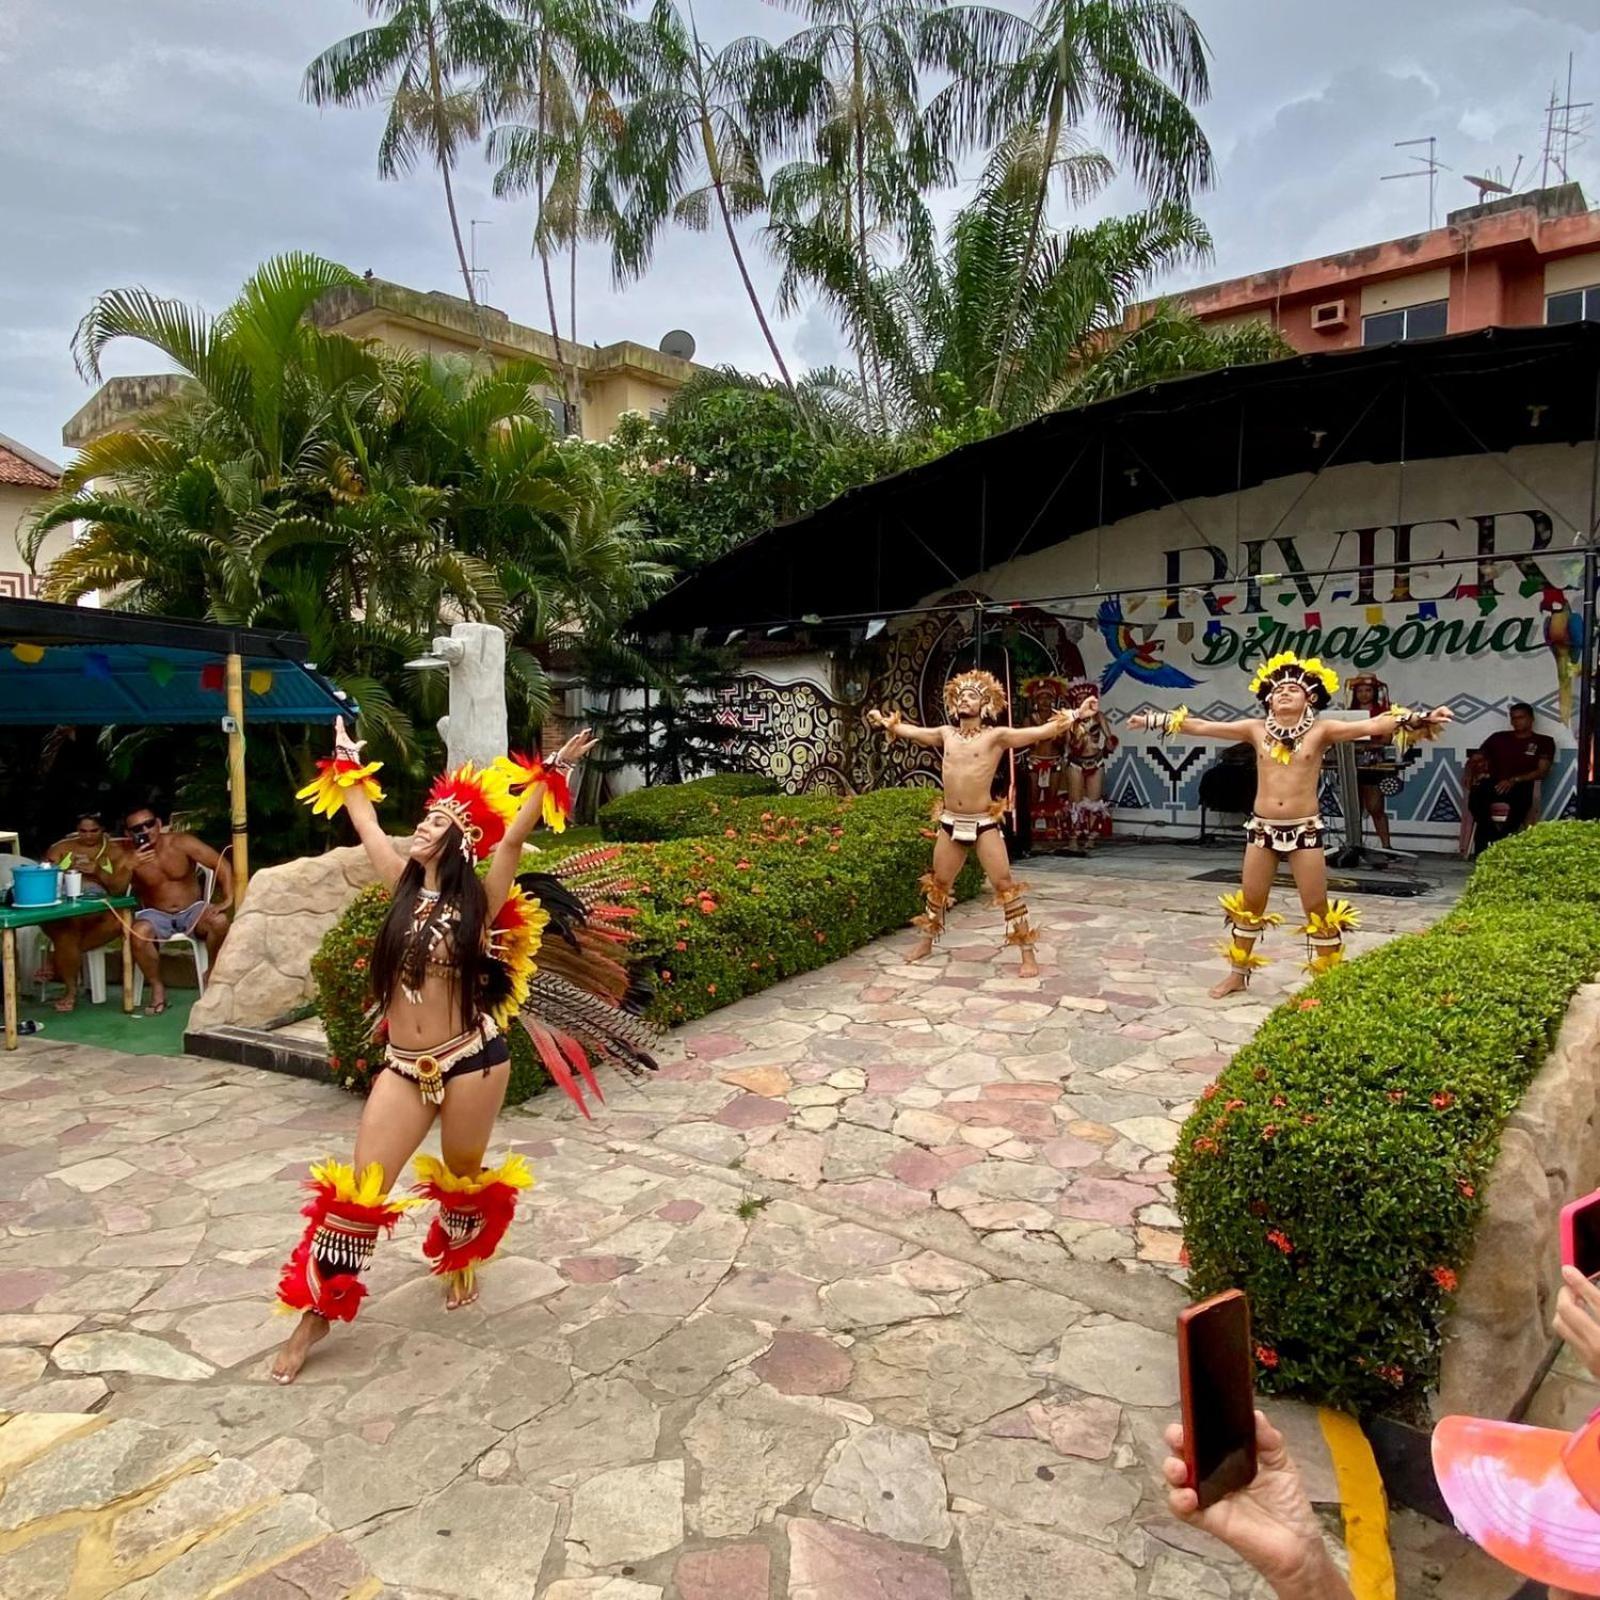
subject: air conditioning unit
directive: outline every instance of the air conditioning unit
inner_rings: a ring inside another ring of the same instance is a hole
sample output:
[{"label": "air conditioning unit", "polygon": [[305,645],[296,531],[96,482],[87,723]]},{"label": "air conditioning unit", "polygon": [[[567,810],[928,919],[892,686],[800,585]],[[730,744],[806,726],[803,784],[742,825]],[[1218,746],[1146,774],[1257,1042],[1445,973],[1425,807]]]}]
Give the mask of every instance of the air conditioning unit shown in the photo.
[{"label": "air conditioning unit", "polygon": [[1320,332],[1330,332],[1343,330],[1349,326],[1345,300],[1338,300],[1322,303],[1311,308],[1311,323],[1313,330]]}]

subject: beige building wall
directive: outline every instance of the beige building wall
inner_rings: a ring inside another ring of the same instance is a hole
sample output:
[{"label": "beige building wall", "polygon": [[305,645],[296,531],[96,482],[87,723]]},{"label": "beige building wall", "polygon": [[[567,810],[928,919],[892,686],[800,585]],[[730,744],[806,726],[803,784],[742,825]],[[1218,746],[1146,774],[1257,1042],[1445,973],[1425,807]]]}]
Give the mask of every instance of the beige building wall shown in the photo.
[{"label": "beige building wall", "polygon": [[[24,526],[35,508],[45,496],[46,491],[0,483],[0,598],[33,598],[39,593],[39,583],[21,555],[20,544]],[[41,573],[50,559],[68,547],[71,542],[70,530],[59,530],[52,534],[39,558],[39,566]]]}]

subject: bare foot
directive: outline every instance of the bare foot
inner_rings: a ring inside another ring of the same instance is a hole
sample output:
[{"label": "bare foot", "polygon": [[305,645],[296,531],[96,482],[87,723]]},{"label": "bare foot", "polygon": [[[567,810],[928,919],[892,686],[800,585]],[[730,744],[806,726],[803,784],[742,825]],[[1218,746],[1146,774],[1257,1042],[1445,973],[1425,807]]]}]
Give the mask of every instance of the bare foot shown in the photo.
[{"label": "bare foot", "polygon": [[76,1009],[76,994],[66,994],[54,1002],[54,1008],[58,1013],[67,1014]]},{"label": "bare foot", "polygon": [[1024,978],[1031,978],[1039,976],[1040,970],[1035,954],[1031,949],[1025,948],[1021,957],[1020,976]]},{"label": "bare foot", "polygon": [[305,1311],[292,1335],[280,1349],[271,1369],[271,1377],[279,1384],[287,1385],[295,1380],[313,1346],[326,1336],[329,1331],[328,1320],[313,1311]]},{"label": "bare foot", "polygon": [[934,946],[934,940],[926,937],[921,940],[913,951],[907,958],[907,964],[913,964],[919,962],[927,958],[932,953]]},{"label": "bare foot", "polygon": [[1209,991],[1210,997],[1214,999],[1220,999],[1235,993],[1244,991],[1247,986],[1246,979],[1241,973],[1232,972]]},{"label": "bare foot", "polygon": [[452,1311],[469,1306],[477,1301],[479,1297],[479,1290],[475,1285],[471,1288],[463,1291],[458,1287],[452,1287],[447,1296],[445,1304],[447,1311]]}]

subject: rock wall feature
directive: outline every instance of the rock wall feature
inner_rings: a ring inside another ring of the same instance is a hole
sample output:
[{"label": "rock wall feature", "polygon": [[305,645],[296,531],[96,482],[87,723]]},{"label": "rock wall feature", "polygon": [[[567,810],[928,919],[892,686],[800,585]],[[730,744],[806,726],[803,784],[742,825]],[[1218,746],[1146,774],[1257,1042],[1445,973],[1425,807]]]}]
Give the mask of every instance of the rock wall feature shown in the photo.
[{"label": "rock wall feature", "polygon": [[1545,1064],[1505,1124],[1471,1258],[1463,1274],[1455,1306],[1445,1324],[1439,1389],[1434,1402],[1435,1417],[1456,1414],[1503,1418],[1517,1411],[1538,1380],[1552,1344],[1551,1326],[1560,1280],[1559,1214],[1564,1205],[1600,1186],[1600,985],[1579,988]]},{"label": "rock wall feature", "polygon": [[357,892],[378,881],[362,846],[348,846],[263,869],[251,877],[243,903],[209,977],[206,989],[191,1013],[189,1030],[199,1032],[221,1025],[253,1028],[291,1011],[315,997],[310,963],[325,934]]}]

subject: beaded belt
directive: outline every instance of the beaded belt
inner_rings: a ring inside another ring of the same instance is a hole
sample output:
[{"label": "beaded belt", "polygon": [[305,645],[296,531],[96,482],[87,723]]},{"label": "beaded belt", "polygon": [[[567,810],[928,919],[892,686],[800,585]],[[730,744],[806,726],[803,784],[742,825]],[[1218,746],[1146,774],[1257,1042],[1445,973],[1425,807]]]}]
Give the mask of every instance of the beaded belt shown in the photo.
[{"label": "beaded belt", "polygon": [[499,1034],[499,1028],[492,1018],[484,1017],[471,1029],[442,1044],[423,1050],[407,1050],[391,1044],[387,1047],[386,1065],[416,1083],[424,1102],[436,1105],[443,1103],[445,1081],[451,1070],[482,1050]]}]

